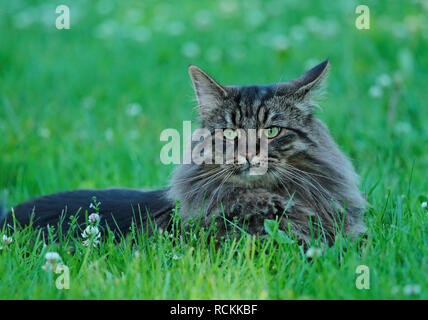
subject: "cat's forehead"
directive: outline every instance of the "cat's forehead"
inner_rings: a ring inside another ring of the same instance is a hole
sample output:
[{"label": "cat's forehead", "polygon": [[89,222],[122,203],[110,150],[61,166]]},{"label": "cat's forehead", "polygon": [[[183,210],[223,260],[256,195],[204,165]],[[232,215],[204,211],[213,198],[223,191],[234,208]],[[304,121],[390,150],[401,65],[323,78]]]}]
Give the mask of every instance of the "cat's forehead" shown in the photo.
[{"label": "cat's forehead", "polygon": [[260,100],[264,100],[272,98],[275,94],[275,90],[274,86],[270,85],[251,85],[249,86],[228,86],[228,90],[232,97],[242,102],[250,102]]},{"label": "cat's forehead", "polygon": [[222,109],[222,126],[226,125],[230,127],[245,128],[255,128],[278,125],[287,120],[288,112],[285,107],[287,103],[286,99],[276,96],[276,87],[272,85],[264,85],[262,86],[232,86],[228,87],[230,95],[224,102],[224,106]]}]

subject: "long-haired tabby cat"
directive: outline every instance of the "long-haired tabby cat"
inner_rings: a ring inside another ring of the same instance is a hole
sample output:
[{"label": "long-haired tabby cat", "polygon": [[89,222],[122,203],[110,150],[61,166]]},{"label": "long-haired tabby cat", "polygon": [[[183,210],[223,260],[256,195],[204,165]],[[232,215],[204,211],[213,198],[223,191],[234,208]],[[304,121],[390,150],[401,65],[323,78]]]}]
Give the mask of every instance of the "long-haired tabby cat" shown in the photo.
[{"label": "long-haired tabby cat", "polygon": [[[140,226],[147,223],[147,214],[162,228],[167,226],[176,200],[180,202],[180,213],[186,222],[190,217],[201,218],[202,224],[209,224],[216,218],[220,227],[232,220],[253,234],[264,234],[264,219],[279,219],[281,229],[292,232],[299,240],[306,241],[314,237],[321,237],[331,243],[339,231],[354,238],[365,232],[366,228],[362,220],[362,215],[366,202],[357,187],[358,178],[351,164],[335,144],[326,127],[313,113],[313,98],[321,87],[329,65],[327,59],[295,80],[260,86],[223,86],[196,66],[189,66],[189,72],[197,97],[201,122],[200,127],[212,133],[209,139],[219,139],[218,133],[226,143],[235,145],[238,130],[256,129],[257,137],[265,136],[267,143],[267,156],[235,148],[234,155],[242,161],[224,164],[206,163],[195,163],[179,165],[174,172],[170,185],[165,189],[153,191],[122,189],[90,190],[79,190],[40,197],[14,207],[15,218],[22,224],[28,224],[32,215],[35,226],[42,227],[57,224],[62,212],[69,215],[88,210],[93,195],[101,202],[100,212],[103,220],[110,228],[127,232],[133,220]],[[267,165],[266,173],[257,175],[249,174],[250,170],[263,162]],[[12,220],[11,214],[4,220],[11,226]],[[79,223],[84,223],[84,216],[80,213]]]}]

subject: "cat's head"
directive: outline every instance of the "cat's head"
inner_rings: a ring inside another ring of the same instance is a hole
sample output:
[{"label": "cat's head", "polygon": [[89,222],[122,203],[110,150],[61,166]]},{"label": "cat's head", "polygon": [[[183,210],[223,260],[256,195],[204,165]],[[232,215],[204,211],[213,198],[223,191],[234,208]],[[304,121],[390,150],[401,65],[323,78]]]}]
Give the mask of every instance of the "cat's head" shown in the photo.
[{"label": "cat's head", "polygon": [[[227,172],[230,182],[246,184],[265,184],[269,181],[276,182],[278,176],[290,175],[291,169],[301,170],[307,157],[311,157],[309,149],[315,142],[312,136],[313,104],[311,98],[316,90],[320,88],[326,75],[329,64],[327,60],[308,71],[298,78],[287,82],[282,82],[269,85],[237,86],[225,86],[220,84],[199,68],[193,65],[189,66],[189,73],[193,83],[199,106],[199,111],[202,127],[211,133],[212,145],[220,141],[224,142],[223,147],[208,155],[212,160],[212,164],[208,165],[210,169]],[[243,134],[245,147],[239,141]],[[218,162],[219,156],[223,158],[222,164]],[[230,162],[230,155],[234,156]]]}]

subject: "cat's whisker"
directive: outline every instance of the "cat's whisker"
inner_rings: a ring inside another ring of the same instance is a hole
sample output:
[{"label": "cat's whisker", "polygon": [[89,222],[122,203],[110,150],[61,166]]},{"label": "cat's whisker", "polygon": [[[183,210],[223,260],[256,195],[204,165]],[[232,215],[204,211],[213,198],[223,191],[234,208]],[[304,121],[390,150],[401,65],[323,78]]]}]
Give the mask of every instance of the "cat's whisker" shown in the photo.
[{"label": "cat's whisker", "polygon": [[290,198],[291,196],[291,195],[286,185],[286,181],[275,171],[272,171],[272,170],[268,172],[274,176],[274,177],[284,189],[287,193]]},{"label": "cat's whisker", "polygon": [[212,199],[215,195],[217,195],[216,200],[217,198],[217,202],[221,202],[220,201],[219,197],[220,193],[219,191],[222,190],[223,185],[225,184],[230,177],[234,174],[234,170],[230,170],[225,176],[220,184],[214,191],[212,195]]},{"label": "cat's whisker", "polygon": [[[202,184],[198,187],[201,188],[201,189],[206,187],[216,180],[216,179],[220,177],[224,174],[230,169],[227,168],[222,168],[219,170],[215,170],[209,171],[210,175],[206,174],[202,176],[206,177],[207,175],[209,176],[207,180],[206,180],[202,178],[198,179],[199,181],[194,184],[198,184],[198,182],[202,182]],[[193,194],[195,192],[192,190],[188,190],[190,191],[184,192],[185,197],[186,196],[189,194]],[[180,183],[185,183],[195,179],[189,179],[187,180],[188,181],[184,180]]]},{"label": "cat's whisker", "polygon": [[228,173],[231,169],[228,167],[223,168],[218,172],[212,175],[205,183],[200,186],[200,188],[204,188],[208,186],[208,185],[222,177],[224,175]]},{"label": "cat's whisker", "polygon": [[312,204],[318,212],[323,212],[323,214],[328,216],[332,219],[334,219],[333,214],[335,213],[326,210],[326,204],[331,202],[328,191],[321,186],[324,192],[322,192],[319,188],[314,185],[307,179],[294,172],[291,171],[292,168],[289,168],[289,170],[285,170],[284,168],[280,168],[280,170],[284,175],[288,175],[293,181],[293,178],[297,180],[303,184],[297,183],[294,179],[294,181],[300,188],[302,185],[308,184],[312,186],[312,189],[303,188],[305,192],[305,196],[312,199]]},{"label": "cat's whisker", "polygon": [[306,175],[319,177],[333,182],[337,184],[345,184],[341,181],[337,181],[337,179],[334,179],[330,177],[323,175],[319,173],[305,171],[298,168],[294,166],[287,164],[285,164],[293,168],[293,170],[295,170],[301,173]]},{"label": "cat's whisker", "polygon": [[215,174],[219,173],[224,169],[218,168],[214,168],[216,169],[212,169],[202,172],[202,173],[197,175],[190,178],[182,179],[177,179],[177,183],[180,184],[184,184],[189,182],[193,182],[198,180],[202,180],[207,177],[210,177]]},{"label": "cat's whisker", "polygon": [[[301,187],[307,194],[313,194],[313,191],[316,191],[322,198],[326,198],[324,192],[321,192],[321,190],[306,178],[301,176],[295,172],[293,172],[290,170],[286,170],[280,167],[276,168],[292,181],[297,184],[297,186]],[[307,185],[309,184],[313,189],[314,190],[308,189]]]},{"label": "cat's whisker", "polygon": [[[319,191],[319,189],[304,177],[300,174],[305,174],[305,171],[300,170],[295,167],[291,165],[287,164],[289,170],[295,174],[297,176],[301,177],[306,182],[308,182]],[[315,183],[322,189],[325,194],[329,194],[329,193],[322,185],[322,184],[310,175],[306,175],[309,179]]]}]

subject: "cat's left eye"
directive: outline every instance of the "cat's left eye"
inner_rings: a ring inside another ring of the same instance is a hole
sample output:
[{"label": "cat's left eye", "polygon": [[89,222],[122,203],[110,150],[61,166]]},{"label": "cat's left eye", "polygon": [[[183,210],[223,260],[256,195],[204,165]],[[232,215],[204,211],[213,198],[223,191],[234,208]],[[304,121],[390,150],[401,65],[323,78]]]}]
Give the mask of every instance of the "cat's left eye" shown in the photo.
[{"label": "cat's left eye", "polygon": [[269,127],[271,128],[263,129],[263,131],[264,135],[268,138],[271,139],[277,137],[281,130],[281,128],[277,127]]}]

